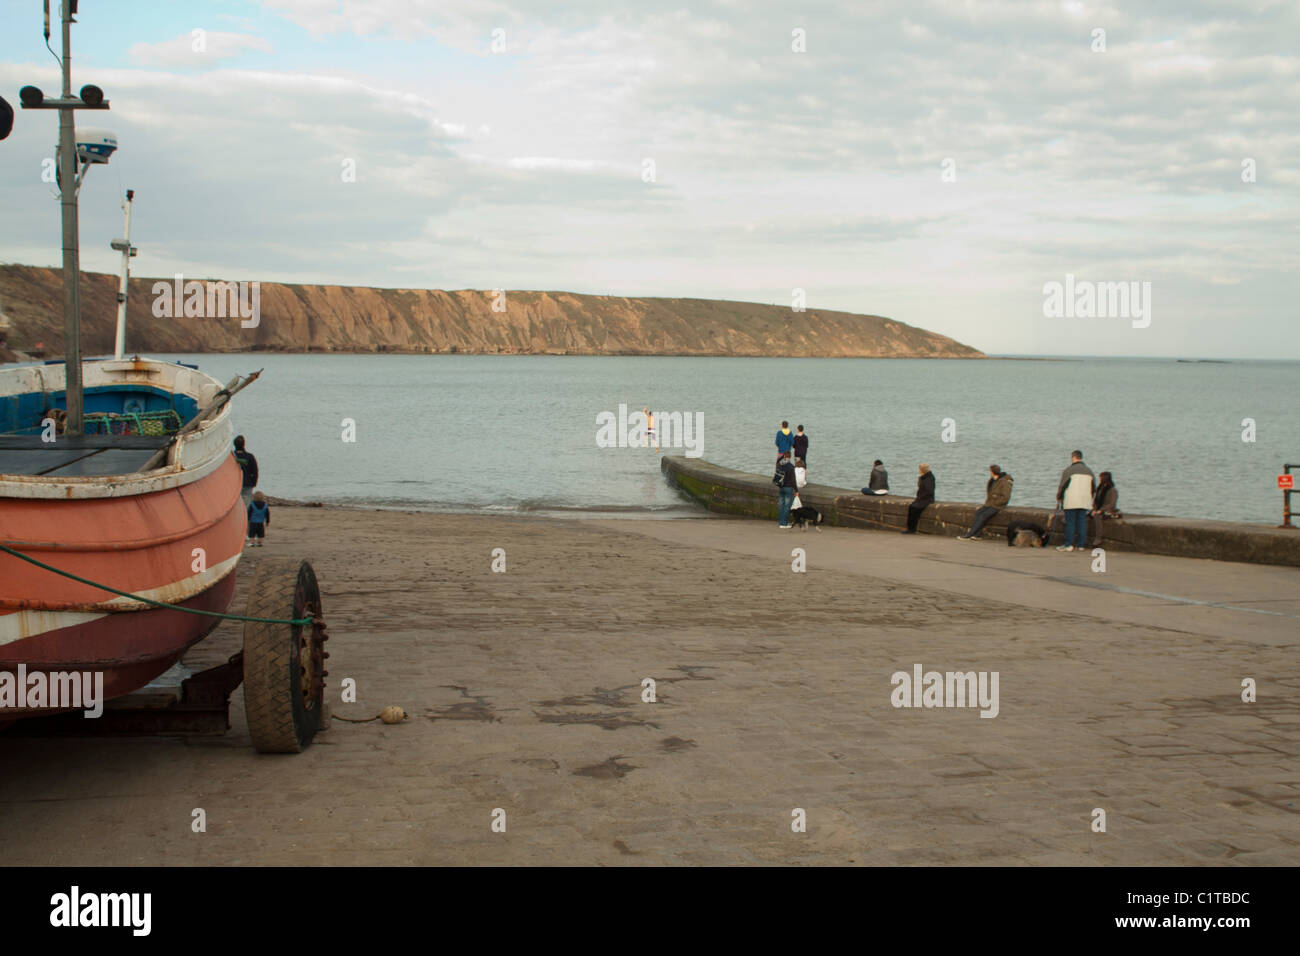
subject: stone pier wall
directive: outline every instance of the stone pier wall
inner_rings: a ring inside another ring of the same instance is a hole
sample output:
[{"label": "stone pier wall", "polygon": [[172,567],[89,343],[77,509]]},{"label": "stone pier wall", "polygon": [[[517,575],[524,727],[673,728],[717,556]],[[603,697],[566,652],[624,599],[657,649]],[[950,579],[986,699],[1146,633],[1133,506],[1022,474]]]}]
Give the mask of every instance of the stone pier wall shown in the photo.
[{"label": "stone pier wall", "polygon": [[[1126,514],[1122,520],[1104,521],[1100,547],[1163,555],[1300,567],[1300,530],[1286,530],[1264,525]],[[660,465],[668,480],[687,496],[713,511],[776,521],[778,496],[769,476],[740,472],[697,459],[665,455]],[[865,496],[858,490],[809,483],[801,493],[801,500],[823,512],[825,525],[896,531],[904,529],[911,495]],[[969,528],[979,504],[937,501],[924,511],[919,525],[921,532],[955,537]],[[985,527],[985,535],[1003,535],[1009,521],[1021,518],[1047,526],[1053,513],[1048,509],[1011,506],[1003,510]],[[1060,543],[1060,521],[1051,543]],[[1090,518],[1089,541],[1094,541],[1094,524]]]}]

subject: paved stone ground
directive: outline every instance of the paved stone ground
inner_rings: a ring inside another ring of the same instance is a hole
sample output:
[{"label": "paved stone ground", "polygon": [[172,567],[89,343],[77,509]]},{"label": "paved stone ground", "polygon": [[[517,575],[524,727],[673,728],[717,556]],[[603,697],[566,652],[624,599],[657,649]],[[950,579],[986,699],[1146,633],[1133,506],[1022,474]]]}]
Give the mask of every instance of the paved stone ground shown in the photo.
[{"label": "paved stone ground", "polygon": [[[280,508],[270,546],[247,556],[309,555],[326,589],[334,701],[342,676],[358,680],[359,702],[333,705],[337,715],[368,716],[397,703],[413,715],[401,726],[337,722],[302,756],[257,755],[250,748],[237,692],[228,735],[206,739],[49,740],[0,735],[0,825],[7,864],[1256,864],[1300,864],[1300,599],[1293,570],[1113,553],[1104,574],[1091,572],[1091,556],[1008,549],[999,544],[832,529],[806,535],[752,520],[556,521]],[[892,672],[924,669],[999,671],[999,715],[985,720],[973,709],[897,709],[890,704]],[[238,646],[238,629],[228,624],[186,659],[195,668],[222,660]],[[791,573],[791,548],[807,549],[808,572]],[[507,550],[507,573],[490,573],[490,550]],[[657,680],[657,703],[640,701],[642,678]],[[1258,702],[1242,703],[1241,680],[1258,681]],[[191,832],[191,810],[206,810],[207,833]],[[1107,833],[1091,832],[1093,808],[1107,811]],[[806,811],[807,833],[791,832],[792,809]],[[491,832],[493,809],[505,809],[507,832]]]}]

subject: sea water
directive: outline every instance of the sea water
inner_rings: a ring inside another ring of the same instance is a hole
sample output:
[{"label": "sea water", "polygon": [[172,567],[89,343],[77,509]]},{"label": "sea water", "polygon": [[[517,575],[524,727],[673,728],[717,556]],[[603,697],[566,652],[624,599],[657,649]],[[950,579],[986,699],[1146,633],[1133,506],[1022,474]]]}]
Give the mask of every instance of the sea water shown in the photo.
[{"label": "sea water", "polygon": [[598,442],[599,423],[620,410],[678,412],[702,424],[701,458],[739,470],[770,474],[775,460],[774,435],[783,419],[807,430],[809,480],[857,489],[865,485],[874,458],[884,460],[894,492],[914,492],[918,462],[931,464],[940,500],[982,501],[991,462],[1015,477],[1012,504],[1050,507],[1071,449],[1080,448],[1092,470],[1113,472],[1122,511],[1278,524],[1282,514],[1276,479],[1284,462],[1300,463],[1300,364],[1289,362],[1189,362],[1109,358],[945,360],[283,354],[157,355],[187,361],[222,380],[265,366],[261,379],[234,399],[234,424],[260,462],[262,488],[270,495],[335,503],[490,513],[526,512],[677,517],[701,513],[665,484],[655,449]]}]

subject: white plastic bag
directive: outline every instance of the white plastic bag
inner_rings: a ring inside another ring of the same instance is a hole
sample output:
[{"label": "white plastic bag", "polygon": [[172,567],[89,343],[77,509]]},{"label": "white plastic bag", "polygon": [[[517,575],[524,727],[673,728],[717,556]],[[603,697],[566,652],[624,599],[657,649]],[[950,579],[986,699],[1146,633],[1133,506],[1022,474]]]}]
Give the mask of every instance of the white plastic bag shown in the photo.
[{"label": "white plastic bag", "polygon": [[801,501],[799,496],[797,492],[796,492],[791,505],[792,509],[797,509],[802,507]]}]

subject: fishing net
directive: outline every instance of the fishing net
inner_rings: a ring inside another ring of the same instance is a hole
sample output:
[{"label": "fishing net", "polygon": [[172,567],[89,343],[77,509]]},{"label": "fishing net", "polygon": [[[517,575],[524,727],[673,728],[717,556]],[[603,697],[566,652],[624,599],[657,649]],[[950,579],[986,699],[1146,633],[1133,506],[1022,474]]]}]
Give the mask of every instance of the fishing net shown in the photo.
[{"label": "fishing net", "polygon": [[178,413],[173,408],[159,411],[121,414],[111,413],[89,413],[84,416],[84,434],[164,436],[173,434],[180,429],[183,423]]}]

